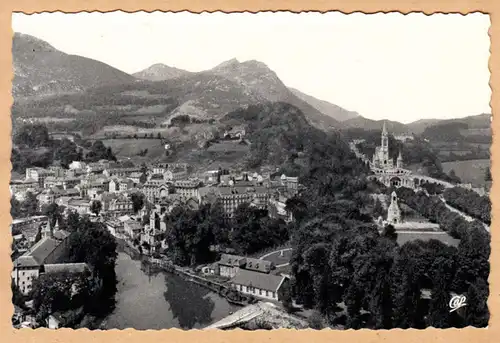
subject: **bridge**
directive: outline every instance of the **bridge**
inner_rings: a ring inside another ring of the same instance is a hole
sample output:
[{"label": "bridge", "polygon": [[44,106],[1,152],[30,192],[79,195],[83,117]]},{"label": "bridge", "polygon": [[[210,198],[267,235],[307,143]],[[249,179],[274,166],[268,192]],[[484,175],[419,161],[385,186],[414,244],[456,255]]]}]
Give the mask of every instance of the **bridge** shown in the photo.
[{"label": "bridge", "polygon": [[258,302],[258,303],[247,306],[223,319],[215,323],[204,328],[205,330],[216,329],[225,329],[234,328],[250,322],[260,316],[262,320],[274,328],[285,328],[304,329],[308,327],[308,323],[304,320],[298,317],[292,315],[286,312],[278,306],[270,302]]},{"label": "bridge", "polygon": [[247,323],[252,320],[258,317],[264,313],[263,303],[259,303],[251,305],[245,307],[215,323],[205,328],[206,329],[226,329],[234,327]]}]

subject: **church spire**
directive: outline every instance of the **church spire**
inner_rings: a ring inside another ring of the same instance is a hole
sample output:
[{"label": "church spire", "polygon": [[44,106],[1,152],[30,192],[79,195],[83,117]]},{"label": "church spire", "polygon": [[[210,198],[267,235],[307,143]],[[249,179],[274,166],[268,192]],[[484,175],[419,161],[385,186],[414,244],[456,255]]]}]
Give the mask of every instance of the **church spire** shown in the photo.
[{"label": "church spire", "polygon": [[401,149],[399,151],[399,155],[398,155],[396,163],[398,169],[399,168],[403,168],[403,161]]},{"label": "church spire", "polygon": [[388,133],[387,130],[386,126],[386,122],[384,119],[383,125],[382,134],[386,135]]},{"label": "church spire", "polygon": [[41,231],[41,238],[48,238],[52,236],[52,230],[50,222],[50,219],[49,219],[46,226],[43,227]]}]

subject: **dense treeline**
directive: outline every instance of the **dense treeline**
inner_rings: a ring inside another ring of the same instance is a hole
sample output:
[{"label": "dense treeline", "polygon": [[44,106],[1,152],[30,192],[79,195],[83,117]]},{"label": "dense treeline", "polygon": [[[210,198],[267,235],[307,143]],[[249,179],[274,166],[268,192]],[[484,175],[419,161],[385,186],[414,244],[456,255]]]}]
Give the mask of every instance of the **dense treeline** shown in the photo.
[{"label": "dense treeline", "polygon": [[240,205],[236,210],[232,219],[227,220],[223,211],[219,204],[203,204],[200,209],[195,210],[180,206],[175,208],[165,218],[167,229],[165,237],[169,247],[167,253],[177,265],[195,265],[204,263],[213,262],[216,257],[214,246],[220,249],[229,248],[237,253],[245,255],[249,254],[282,244],[288,240],[288,233],[287,226],[282,220],[272,219],[267,216],[267,211],[258,209],[246,204]]},{"label": "dense treeline", "polygon": [[459,239],[463,238],[471,228],[478,229],[485,232],[483,225],[478,222],[471,223],[464,219],[460,214],[448,209],[443,201],[437,196],[428,196],[423,192],[414,192],[413,190],[402,187],[396,190],[396,191],[400,200],[412,208],[416,210],[433,223],[439,224],[441,229],[447,232],[452,236]]},{"label": "dense treeline", "polygon": [[450,205],[467,214],[488,224],[491,224],[491,202],[488,196],[481,196],[472,190],[459,187],[455,187],[446,189],[443,194],[445,200]]},{"label": "dense treeline", "polygon": [[[293,247],[292,270],[295,298],[307,308],[313,308],[322,313],[328,325],[341,325],[347,328],[423,328],[429,326],[440,327],[487,326],[489,316],[486,302],[488,297],[489,253],[489,236],[479,223],[468,223],[452,215],[445,220],[446,214],[439,215],[431,210],[440,211],[444,209],[437,202],[422,193],[413,200],[428,214],[434,214],[443,226],[462,225],[461,240],[458,249],[446,245],[436,240],[424,241],[416,240],[399,247],[396,242],[397,233],[386,231],[379,233],[374,225],[362,220],[360,216],[348,218],[337,212],[326,212],[322,215],[303,216],[292,238]],[[462,316],[449,312],[448,304],[452,292],[466,295],[478,301]],[[421,296],[424,290],[430,292],[430,299]],[[445,224],[452,216],[456,219],[453,223]],[[307,213],[314,208],[307,206]],[[427,198],[428,204],[424,202],[423,195]]]},{"label": "dense treeline", "polygon": [[37,167],[46,168],[52,164],[56,160],[60,162],[61,166],[67,168],[72,161],[77,161],[94,162],[103,159],[117,161],[110,147],[106,148],[100,140],[88,145],[89,150],[85,155],[82,148],[73,142],[66,138],[54,140],[50,138],[47,127],[41,124],[27,124],[19,128],[13,137],[13,143],[17,146],[12,149],[11,160],[14,171],[22,172],[29,167]]},{"label": "dense treeline", "polygon": [[[313,308],[322,314],[326,325],[340,325],[347,328],[423,328],[427,326],[443,327],[472,325],[486,327],[489,316],[486,301],[488,297],[489,249],[489,236],[479,223],[468,223],[458,215],[450,212],[438,197],[427,197],[423,191],[416,196],[412,190],[398,189],[402,200],[414,201],[419,212],[444,226],[444,229],[462,238],[459,248],[450,247],[436,240],[409,242],[400,247],[396,242],[397,234],[390,226],[380,234],[372,219],[382,212],[369,194],[384,191],[384,187],[365,182],[366,167],[348,153],[344,144],[333,145],[331,140],[326,140],[316,149],[311,149],[306,168],[301,169],[301,181],[307,188],[287,203],[297,222],[290,231],[293,254],[291,263],[294,298],[308,308]],[[448,304],[452,291],[478,300],[474,307],[468,307],[464,316],[449,312]],[[431,293],[430,300],[421,295],[425,289]]]},{"label": "dense treeline", "polygon": [[439,123],[428,127],[423,131],[422,136],[430,140],[437,141],[455,142],[463,139],[464,137],[461,133],[462,130],[467,130],[468,128],[467,123],[457,122],[450,123]]},{"label": "dense treeline", "polygon": [[[65,94],[33,100],[28,103],[22,104],[14,104],[15,114],[30,113],[36,110],[49,109],[60,108],[63,113],[65,107],[69,104],[74,108],[78,110],[93,110],[100,107],[108,108],[114,106],[144,106],[167,105],[171,107],[178,107],[178,102],[174,98],[163,95],[167,93],[158,93],[155,97],[153,93],[153,88],[147,87],[143,91],[140,86],[135,84],[121,87],[117,85],[92,88],[83,93]],[[138,96],[133,93],[139,94],[145,90],[152,95]]]},{"label": "dense treeline", "polygon": [[22,218],[32,216],[39,214],[39,204],[35,193],[27,192],[24,197],[23,201],[18,201],[15,197],[11,197],[10,202],[11,207],[10,212],[11,216],[15,219],[18,218]]},{"label": "dense treeline", "polygon": [[[91,222],[87,216],[81,217],[75,212],[70,212],[68,216],[60,222],[60,227],[70,232],[69,243],[69,251],[66,258],[69,263],[86,262],[90,269],[89,273],[79,274],[58,273],[50,274],[44,274],[34,281],[32,291],[30,295],[34,301],[34,308],[38,323],[43,324],[46,317],[52,312],[74,310],[73,315],[77,315],[77,309],[83,309],[83,313],[98,317],[104,317],[112,311],[115,303],[114,296],[116,292],[116,275],[114,269],[117,255],[116,250],[116,242],[109,232],[102,223]],[[71,294],[74,289],[78,290],[77,295]]]}]

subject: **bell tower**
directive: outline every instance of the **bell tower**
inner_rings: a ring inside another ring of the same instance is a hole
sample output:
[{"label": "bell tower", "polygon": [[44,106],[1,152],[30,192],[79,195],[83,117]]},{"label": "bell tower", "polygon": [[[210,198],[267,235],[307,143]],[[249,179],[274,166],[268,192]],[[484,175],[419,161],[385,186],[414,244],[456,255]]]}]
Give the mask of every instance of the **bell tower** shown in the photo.
[{"label": "bell tower", "polygon": [[399,154],[397,160],[397,168],[403,168],[403,160],[401,151],[400,149]]},{"label": "bell tower", "polygon": [[382,158],[381,162],[384,167],[389,166],[390,162],[389,161],[389,151],[388,142],[389,144],[388,134],[386,126],[386,122],[384,121],[381,137],[381,158]]}]

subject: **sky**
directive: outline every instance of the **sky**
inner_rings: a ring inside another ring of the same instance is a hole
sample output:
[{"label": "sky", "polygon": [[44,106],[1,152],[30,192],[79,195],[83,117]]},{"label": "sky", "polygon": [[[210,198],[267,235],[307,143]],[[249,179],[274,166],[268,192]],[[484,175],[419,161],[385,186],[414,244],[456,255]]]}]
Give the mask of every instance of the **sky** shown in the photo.
[{"label": "sky", "polygon": [[133,73],[159,63],[195,72],[209,69],[222,62],[234,58],[240,61],[258,60],[268,65],[286,85],[322,100],[327,101],[375,120],[386,119],[406,123],[421,119],[434,118],[438,119],[455,118],[491,112],[488,62],[490,45],[488,33],[490,22],[489,15],[477,13],[464,16],[459,14],[416,14],[402,15],[398,13],[365,15],[360,13],[346,15],[338,12],[318,13],[311,12],[296,14],[287,12],[241,13],[228,14],[220,13],[127,13],[121,12],[68,14],[58,12],[27,15],[14,12],[12,19],[13,31],[29,34],[44,40],[65,53],[79,55],[101,61],[128,73]]}]

